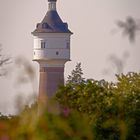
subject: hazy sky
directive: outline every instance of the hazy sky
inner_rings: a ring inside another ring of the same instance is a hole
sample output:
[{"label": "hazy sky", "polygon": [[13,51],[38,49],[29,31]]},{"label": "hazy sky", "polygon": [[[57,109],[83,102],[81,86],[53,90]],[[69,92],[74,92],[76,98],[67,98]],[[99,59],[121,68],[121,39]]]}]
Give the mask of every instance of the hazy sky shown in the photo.
[{"label": "hazy sky", "polygon": [[[81,62],[85,78],[104,79],[109,80],[114,79],[113,75],[114,71],[111,67],[111,65],[108,60],[110,55],[114,55],[119,58],[123,58],[123,54],[127,51],[130,55],[126,62],[124,72],[135,71],[140,71],[140,54],[139,56],[140,48],[140,37],[138,33],[135,44],[130,44],[127,38],[122,36],[121,31],[117,27],[115,23],[118,20],[125,20],[127,16],[131,16],[137,19],[140,19],[140,0],[58,0],[57,5],[57,10],[63,21],[67,22],[71,31],[74,33],[71,39],[71,62],[66,63],[65,74],[65,78],[75,66],[77,62]],[[47,0],[0,0],[0,42],[3,47],[4,53],[13,57],[13,60],[18,57],[23,57],[29,61],[33,66],[36,71],[35,89],[37,92],[38,86],[38,65],[36,62],[32,62],[33,36],[30,33],[35,29],[36,23],[40,22],[44,17],[47,11]],[[10,73],[6,78],[0,78],[0,112],[4,112],[11,113],[14,107],[13,104],[15,95],[25,95],[25,97],[31,94],[32,90],[31,85],[26,85],[26,87],[24,83],[24,88],[20,88],[23,86],[17,84],[16,78],[18,77],[19,73],[18,67],[13,64],[9,69]],[[106,70],[106,69],[110,70],[110,74],[106,75],[102,72]]]}]

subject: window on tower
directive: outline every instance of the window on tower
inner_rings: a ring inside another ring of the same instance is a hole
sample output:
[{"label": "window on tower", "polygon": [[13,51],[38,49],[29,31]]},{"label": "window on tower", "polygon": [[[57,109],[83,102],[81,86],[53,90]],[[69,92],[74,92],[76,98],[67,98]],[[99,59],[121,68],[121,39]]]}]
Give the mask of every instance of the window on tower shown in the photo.
[{"label": "window on tower", "polygon": [[41,48],[44,49],[46,45],[46,42],[43,42],[42,40],[41,44]]},{"label": "window on tower", "polygon": [[59,55],[59,52],[57,50],[56,55]]},{"label": "window on tower", "polygon": [[70,42],[67,42],[66,44],[66,48],[69,49],[70,47]]}]

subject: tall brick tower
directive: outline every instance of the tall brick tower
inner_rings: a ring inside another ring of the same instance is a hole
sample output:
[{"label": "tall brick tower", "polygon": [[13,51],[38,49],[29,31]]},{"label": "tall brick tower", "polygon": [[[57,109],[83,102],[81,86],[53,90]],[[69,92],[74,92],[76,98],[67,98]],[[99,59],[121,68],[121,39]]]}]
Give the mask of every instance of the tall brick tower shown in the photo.
[{"label": "tall brick tower", "polygon": [[39,90],[38,101],[42,103],[47,103],[47,100],[54,96],[57,89],[59,85],[63,85],[64,83],[64,71],[65,63],[70,60],[70,37],[72,33],[68,28],[68,24],[63,22],[57,12],[56,8],[56,4],[57,0],[48,0],[48,10],[42,22],[37,24],[36,28],[32,33],[34,37],[34,43],[33,60],[38,62],[40,67],[40,73]]}]

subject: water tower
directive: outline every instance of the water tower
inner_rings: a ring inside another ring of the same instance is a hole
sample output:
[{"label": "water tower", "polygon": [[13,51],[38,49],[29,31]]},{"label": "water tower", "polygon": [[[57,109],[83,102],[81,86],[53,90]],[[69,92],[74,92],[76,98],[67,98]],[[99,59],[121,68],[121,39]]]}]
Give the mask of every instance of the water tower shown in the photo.
[{"label": "water tower", "polygon": [[37,24],[36,28],[32,33],[34,37],[34,45],[33,56],[33,60],[38,62],[39,63],[40,71],[39,90],[38,101],[42,103],[47,103],[48,100],[54,96],[59,85],[63,85],[64,83],[64,71],[65,63],[70,60],[70,38],[72,34],[72,33],[68,28],[68,24],[62,21],[56,10],[56,4],[57,0],[48,0],[48,10],[42,22]]}]

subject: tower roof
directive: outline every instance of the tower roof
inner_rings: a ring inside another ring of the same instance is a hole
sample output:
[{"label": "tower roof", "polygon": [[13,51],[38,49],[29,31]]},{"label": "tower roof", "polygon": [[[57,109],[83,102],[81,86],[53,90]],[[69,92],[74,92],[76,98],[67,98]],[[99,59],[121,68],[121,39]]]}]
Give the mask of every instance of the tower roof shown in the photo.
[{"label": "tower roof", "polygon": [[[63,22],[58,14],[56,10],[48,10],[48,11],[45,16],[41,23],[38,23],[35,30],[34,30],[33,34],[36,33],[72,33],[68,28],[68,24]],[[55,2],[58,0],[48,0],[48,2]]]}]

